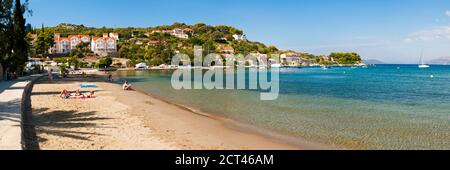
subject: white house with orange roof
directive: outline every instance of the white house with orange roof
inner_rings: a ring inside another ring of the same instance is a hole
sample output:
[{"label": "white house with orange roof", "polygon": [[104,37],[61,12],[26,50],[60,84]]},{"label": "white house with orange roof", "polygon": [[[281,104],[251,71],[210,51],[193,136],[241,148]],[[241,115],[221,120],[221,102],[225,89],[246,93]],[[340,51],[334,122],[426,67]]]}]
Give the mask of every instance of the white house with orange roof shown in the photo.
[{"label": "white house with orange roof", "polygon": [[61,35],[57,33],[55,34],[53,39],[55,43],[53,46],[54,47],[50,47],[49,52],[51,54],[65,54],[70,52],[72,48],[71,45],[70,39],[66,37],[61,37]]},{"label": "white house with orange roof", "polygon": [[170,34],[174,31],[170,30],[153,30],[144,34],[148,37],[149,37],[154,34],[159,33],[166,33]]},{"label": "white house with orange roof", "polygon": [[71,51],[72,49],[76,49],[77,45],[81,43],[88,43],[90,42],[90,38],[89,35],[69,35],[68,38],[70,42],[71,47]]},{"label": "white house with orange roof", "polygon": [[262,54],[258,52],[253,52],[249,53],[250,56],[255,57],[256,57],[257,60],[260,67],[264,67],[268,66],[268,55],[266,54]]},{"label": "white house with orange roof", "polygon": [[189,37],[189,35],[185,33],[186,32],[182,29],[178,28],[174,29],[173,28],[171,35],[172,35],[179,38],[184,39],[188,39]]},{"label": "white house with orange roof", "polygon": [[117,33],[109,33],[109,37],[113,38],[117,41],[121,40],[119,38],[119,34]]},{"label": "white house with orange roof", "polygon": [[222,47],[222,52],[225,53],[233,54],[235,51],[233,47],[231,46],[226,46]]},{"label": "white house with orange roof", "polygon": [[193,33],[193,30],[189,28],[182,29],[180,28],[176,28],[172,30],[152,30],[151,32],[147,32],[145,35],[148,37],[156,33],[167,33],[178,38],[184,39],[188,39],[189,37],[190,36],[186,33]]},{"label": "white house with orange roof", "polygon": [[92,38],[88,35],[70,35],[67,37],[61,37],[61,34],[55,33],[53,39],[55,42],[54,46],[50,47],[49,52],[51,54],[66,54],[77,48],[77,45],[81,43],[90,43],[90,48],[94,53],[99,54],[105,54],[113,53],[117,52],[117,44],[119,40],[119,33],[104,33],[102,37],[92,37]]},{"label": "white house with orange roof", "polygon": [[105,56],[112,53],[116,53],[117,51],[117,49],[118,37],[114,37],[109,36],[112,34],[104,33],[102,37],[93,37],[91,43],[91,50],[96,54],[103,56]]},{"label": "white house with orange roof", "polygon": [[232,35],[235,40],[238,41],[246,41],[247,40],[246,35],[241,35],[236,34]]},{"label": "white house with orange roof", "polygon": [[280,55],[280,56],[282,64],[289,66],[301,66],[303,60],[299,57],[300,55],[298,53],[294,52],[287,52]]}]

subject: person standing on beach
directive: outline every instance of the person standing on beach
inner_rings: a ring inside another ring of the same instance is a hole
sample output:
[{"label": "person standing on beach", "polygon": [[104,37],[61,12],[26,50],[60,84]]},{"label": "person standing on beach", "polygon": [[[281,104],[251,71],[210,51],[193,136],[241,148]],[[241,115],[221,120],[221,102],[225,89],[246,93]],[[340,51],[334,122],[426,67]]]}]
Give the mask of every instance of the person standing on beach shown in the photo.
[{"label": "person standing on beach", "polygon": [[48,77],[50,81],[53,81],[52,72],[54,71],[51,69],[49,70],[48,71]]}]

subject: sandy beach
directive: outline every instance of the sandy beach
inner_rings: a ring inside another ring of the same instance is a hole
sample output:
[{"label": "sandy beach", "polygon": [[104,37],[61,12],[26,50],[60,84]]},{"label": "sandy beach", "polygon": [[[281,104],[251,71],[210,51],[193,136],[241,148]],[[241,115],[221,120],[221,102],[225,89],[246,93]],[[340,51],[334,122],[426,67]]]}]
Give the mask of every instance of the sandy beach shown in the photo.
[{"label": "sandy beach", "polygon": [[[155,98],[149,95],[135,91],[122,91],[120,85],[104,81],[98,78],[82,79],[70,79],[63,81],[55,81],[51,82],[44,78],[37,82],[34,86],[31,98],[33,111],[32,123],[35,128],[39,149],[46,150],[121,150],[125,149],[148,150],[199,150],[203,149],[222,150],[249,150],[258,149],[269,150],[276,149],[289,150],[302,148],[294,145],[286,144],[282,141],[237,128],[230,128],[228,119],[217,118],[206,115],[197,114],[189,110]],[[78,89],[83,93],[87,93],[91,90],[95,91],[96,98],[88,99],[62,99],[58,96],[63,89],[74,91]],[[99,87],[95,88],[80,89],[80,84],[87,82],[94,83]]]}]

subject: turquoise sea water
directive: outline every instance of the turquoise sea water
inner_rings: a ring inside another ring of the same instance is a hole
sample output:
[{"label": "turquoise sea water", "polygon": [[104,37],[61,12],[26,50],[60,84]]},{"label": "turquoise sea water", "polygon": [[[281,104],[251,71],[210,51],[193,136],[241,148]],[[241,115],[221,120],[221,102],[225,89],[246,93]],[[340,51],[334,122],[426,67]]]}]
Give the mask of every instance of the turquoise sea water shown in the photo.
[{"label": "turquoise sea water", "polygon": [[228,117],[241,122],[264,128],[317,143],[340,148],[357,149],[450,149],[450,66],[433,66],[428,69],[420,69],[415,65],[379,65],[366,68],[335,67],[329,70],[323,70],[319,68],[282,68],[280,72],[280,97],[274,101],[259,101],[260,92],[256,90],[174,90],[170,82],[172,71],[130,71],[116,72],[115,76],[130,81],[137,90],[154,94],[167,100],[181,104],[209,113]]}]

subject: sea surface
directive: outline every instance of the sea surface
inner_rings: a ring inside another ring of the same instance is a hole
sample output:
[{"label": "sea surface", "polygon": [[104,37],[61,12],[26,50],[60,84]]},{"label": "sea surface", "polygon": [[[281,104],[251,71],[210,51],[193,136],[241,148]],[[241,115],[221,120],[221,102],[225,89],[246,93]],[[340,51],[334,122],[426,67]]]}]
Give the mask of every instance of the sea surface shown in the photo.
[{"label": "sea surface", "polygon": [[193,108],[208,113],[226,117],[254,126],[315,143],[342,149],[450,149],[450,66],[432,66],[428,69],[419,69],[417,65],[378,65],[367,68],[337,67],[326,70],[316,67],[294,68],[280,68],[280,95],[278,99],[273,101],[260,101],[260,90],[176,90],[172,88],[171,81],[172,71],[163,70],[159,71],[119,71],[114,73],[121,81],[128,80],[138,90],[156,95],[166,100]]}]

